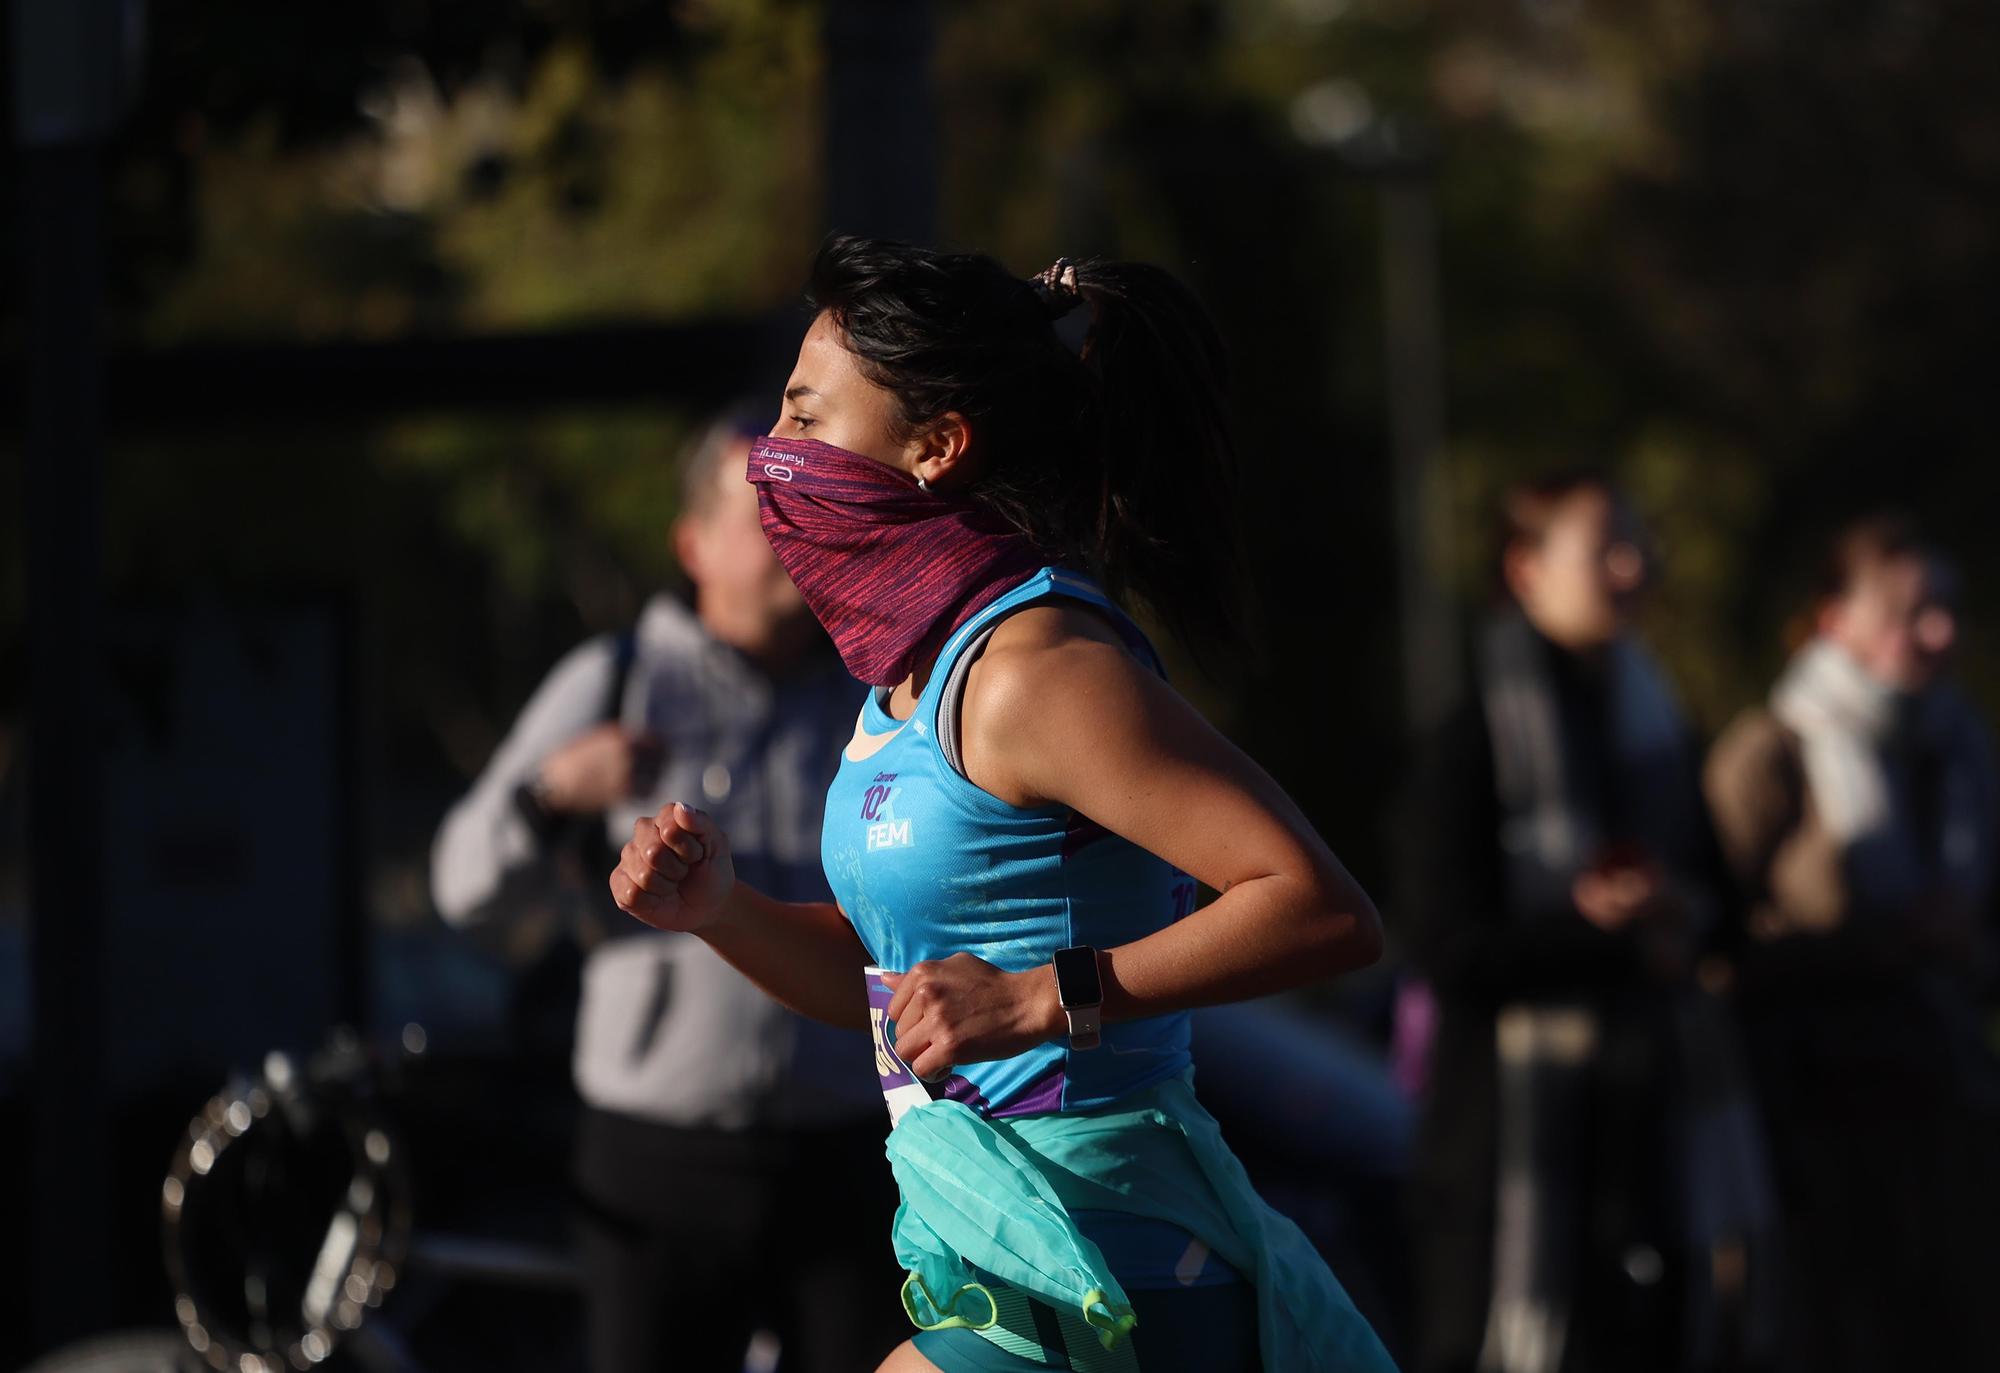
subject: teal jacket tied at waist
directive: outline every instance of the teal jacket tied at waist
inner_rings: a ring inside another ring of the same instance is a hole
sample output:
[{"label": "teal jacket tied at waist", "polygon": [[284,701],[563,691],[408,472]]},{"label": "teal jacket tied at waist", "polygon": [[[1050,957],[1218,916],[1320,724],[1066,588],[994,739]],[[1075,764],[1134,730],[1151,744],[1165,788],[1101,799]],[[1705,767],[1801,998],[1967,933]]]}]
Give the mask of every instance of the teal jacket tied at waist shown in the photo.
[{"label": "teal jacket tied at waist", "polygon": [[955,1101],[939,1100],[909,1111],[890,1134],[886,1151],[903,1196],[893,1228],[898,1257],[910,1274],[903,1297],[913,1321],[923,1328],[990,1325],[994,1308],[975,1268],[1083,1317],[1111,1347],[1135,1324],[1131,1304],[1097,1248],[1069,1219],[1072,1208],[1126,1212],[1179,1225],[1254,1282],[1258,1296],[1261,1355],[1264,1369],[1289,1373],[1394,1373],[1394,1364],[1380,1340],[1300,1229],[1264,1203],[1191,1088],[1189,1073],[1096,1110],[989,1120]]}]

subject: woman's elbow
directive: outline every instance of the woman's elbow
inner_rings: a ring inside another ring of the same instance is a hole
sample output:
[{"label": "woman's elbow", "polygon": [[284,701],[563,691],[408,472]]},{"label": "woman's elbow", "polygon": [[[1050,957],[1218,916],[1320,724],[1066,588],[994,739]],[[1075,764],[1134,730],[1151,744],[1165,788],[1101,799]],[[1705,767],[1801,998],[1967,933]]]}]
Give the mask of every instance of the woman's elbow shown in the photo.
[{"label": "woman's elbow", "polygon": [[1372,903],[1364,896],[1355,908],[1341,913],[1347,927],[1343,940],[1342,972],[1351,972],[1371,966],[1380,960],[1384,951],[1384,938],[1381,920]]},{"label": "woman's elbow", "polygon": [[1384,949],[1383,927],[1379,913],[1366,892],[1342,871],[1323,880],[1323,892],[1319,907],[1327,916],[1321,923],[1324,931],[1324,956],[1329,976],[1355,971],[1372,965],[1381,959]]}]

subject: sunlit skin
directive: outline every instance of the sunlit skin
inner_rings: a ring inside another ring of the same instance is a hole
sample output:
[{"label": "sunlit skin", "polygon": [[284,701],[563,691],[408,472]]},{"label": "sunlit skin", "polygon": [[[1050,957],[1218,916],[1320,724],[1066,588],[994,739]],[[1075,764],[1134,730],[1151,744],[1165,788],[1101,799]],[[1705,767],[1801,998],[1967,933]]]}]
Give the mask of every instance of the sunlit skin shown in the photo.
[{"label": "sunlit skin", "polygon": [[971,433],[961,417],[951,413],[922,433],[899,438],[898,407],[893,396],[864,377],[831,318],[823,313],[812,323],[802,343],[795,367],[787,382],[778,419],[771,432],[779,436],[814,439],[871,459],[946,491],[976,476],[976,469],[965,465],[970,457]]},{"label": "sunlit skin", "polygon": [[[961,740],[969,780],[1012,805],[1071,807],[1224,894],[1210,905],[1150,936],[1102,952],[1105,1022],[1135,1019],[1277,992],[1366,965],[1380,955],[1380,922],[1370,901],[1276,783],[1125,649],[1109,623],[1085,609],[1043,605],[1006,618],[968,676]],[[857,970],[868,957],[852,927],[832,903],[778,903],[735,881],[726,838],[707,816],[678,803],[639,823],[609,883],[620,908],[659,928],[694,931],[785,1005],[828,1021],[865,1028],[866,1007]],[[1068,1030],[1048,966],[1010,973],[962,952],[891,977],[897,1048],[917,1074],[935,1078],[955,1065],[1011,1057]],[[864,377],[824,315],[806,335],[774,434],[827,441],[951,492],[975,477],[982,457],[973,428],[953,414],[915,436],[898,433],[893,399]],[[891,714],[907,719],[932,663],[924,662],[891,694]],[[882,1368],[922,1370],[933,1366],[906,1344]]]},{"label": "sunlit skin", "polygon": [[[714,489],[705,505],[676,519],[670,534],[679,560],[695,587],[695,614],[707,632],[771,671],[780,671],[809,646],[818,633],[808,608],[763,537],[754,490],[742,479],[750,447],[747,439],[732,447],[718,462]],[[566,814],[597,814],[649,789],[662,759],[662,744],[655,733],[610,720],[587,731],[551,753],[540,767],[541,801],[550,811]]]},{"label": "sunlit skin", "polygon": [[1930,558],[1914,553],[1883,559],[1858,571],[1844,594],[1826,600],[1820,608],[1817,626],[1820,635],[1838,645],[1874,679],[1897,690],[1914,693],[1933,683],[1948,664],[1958,634],[1948,575]]},{"label": "sunlit skin", "polygon": [[[1553,644],[1586,658],[1600,654],[1628,630],[1650,573],[1636,520],[1620,500],[1603,488],[1591,486],[1572,492],[1557,504],[1539,541],[1516,543],[1503,556],[1503,574],[1510,592],[1531,624]],[[1648,855],[1628,852],[1609,856],[1580,873],[1572,884],[1572,901],[1580,915],[1602,929],[1617,930],[1671,913],[1671,891],[1664,869]]]}]

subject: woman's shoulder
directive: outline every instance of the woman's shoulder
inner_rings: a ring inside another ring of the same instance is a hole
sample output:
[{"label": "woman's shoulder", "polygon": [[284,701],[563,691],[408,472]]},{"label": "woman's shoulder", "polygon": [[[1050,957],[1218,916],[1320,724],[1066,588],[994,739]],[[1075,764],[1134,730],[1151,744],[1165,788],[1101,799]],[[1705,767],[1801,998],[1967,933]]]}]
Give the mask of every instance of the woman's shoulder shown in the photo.
[{"label": "woman's shoulder", "polygon": [[996,652],[1035,652],[1052,650],[1079,643],[1103,644],[1122,649],[1127,641],[1111,618],[1111,612],[1090,603],[1064,597],[1050,597],[1014,610],[996,626],[985,650],[989,657]]},{"label": "woman's shoulder", "polygon": [[1054,599],[1032,605],[1010,614],[996,628],[968,673],[966,695],[967,714],[1032,698],[1040,700],[1048,691],[1146,671],[1134,656],[1126,637],[1104,612],[1086,603]]},{"label": "woman's shoulder", "polygon": [[1129,712],[1138,708],[1155,675],[1135,658],[1120,630],[1104,615],[1079,602],[1054,602],[1032,605],[1009,616],[996,629],[966,676],[960,727],[968,773],[977,784],[1014,804],[1031,804],[1038,789],[1017,773],[1041,774],[1046,769],[1036,763],[1055,750],[1071,751],[1106,711]]}]

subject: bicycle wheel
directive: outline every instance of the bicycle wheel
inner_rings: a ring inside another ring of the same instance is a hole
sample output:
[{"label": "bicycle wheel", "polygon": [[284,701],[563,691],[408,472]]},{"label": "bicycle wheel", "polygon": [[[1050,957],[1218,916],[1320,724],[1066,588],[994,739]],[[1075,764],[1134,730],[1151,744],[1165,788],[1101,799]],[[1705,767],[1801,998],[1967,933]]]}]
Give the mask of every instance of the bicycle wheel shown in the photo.
[{"label": "bicycle wheel", "polygon": [[202,1366],[179,1330],[122,1331],[93,1337],[59,1348],[24,1369],[20,1373],[192,1373]]}]

